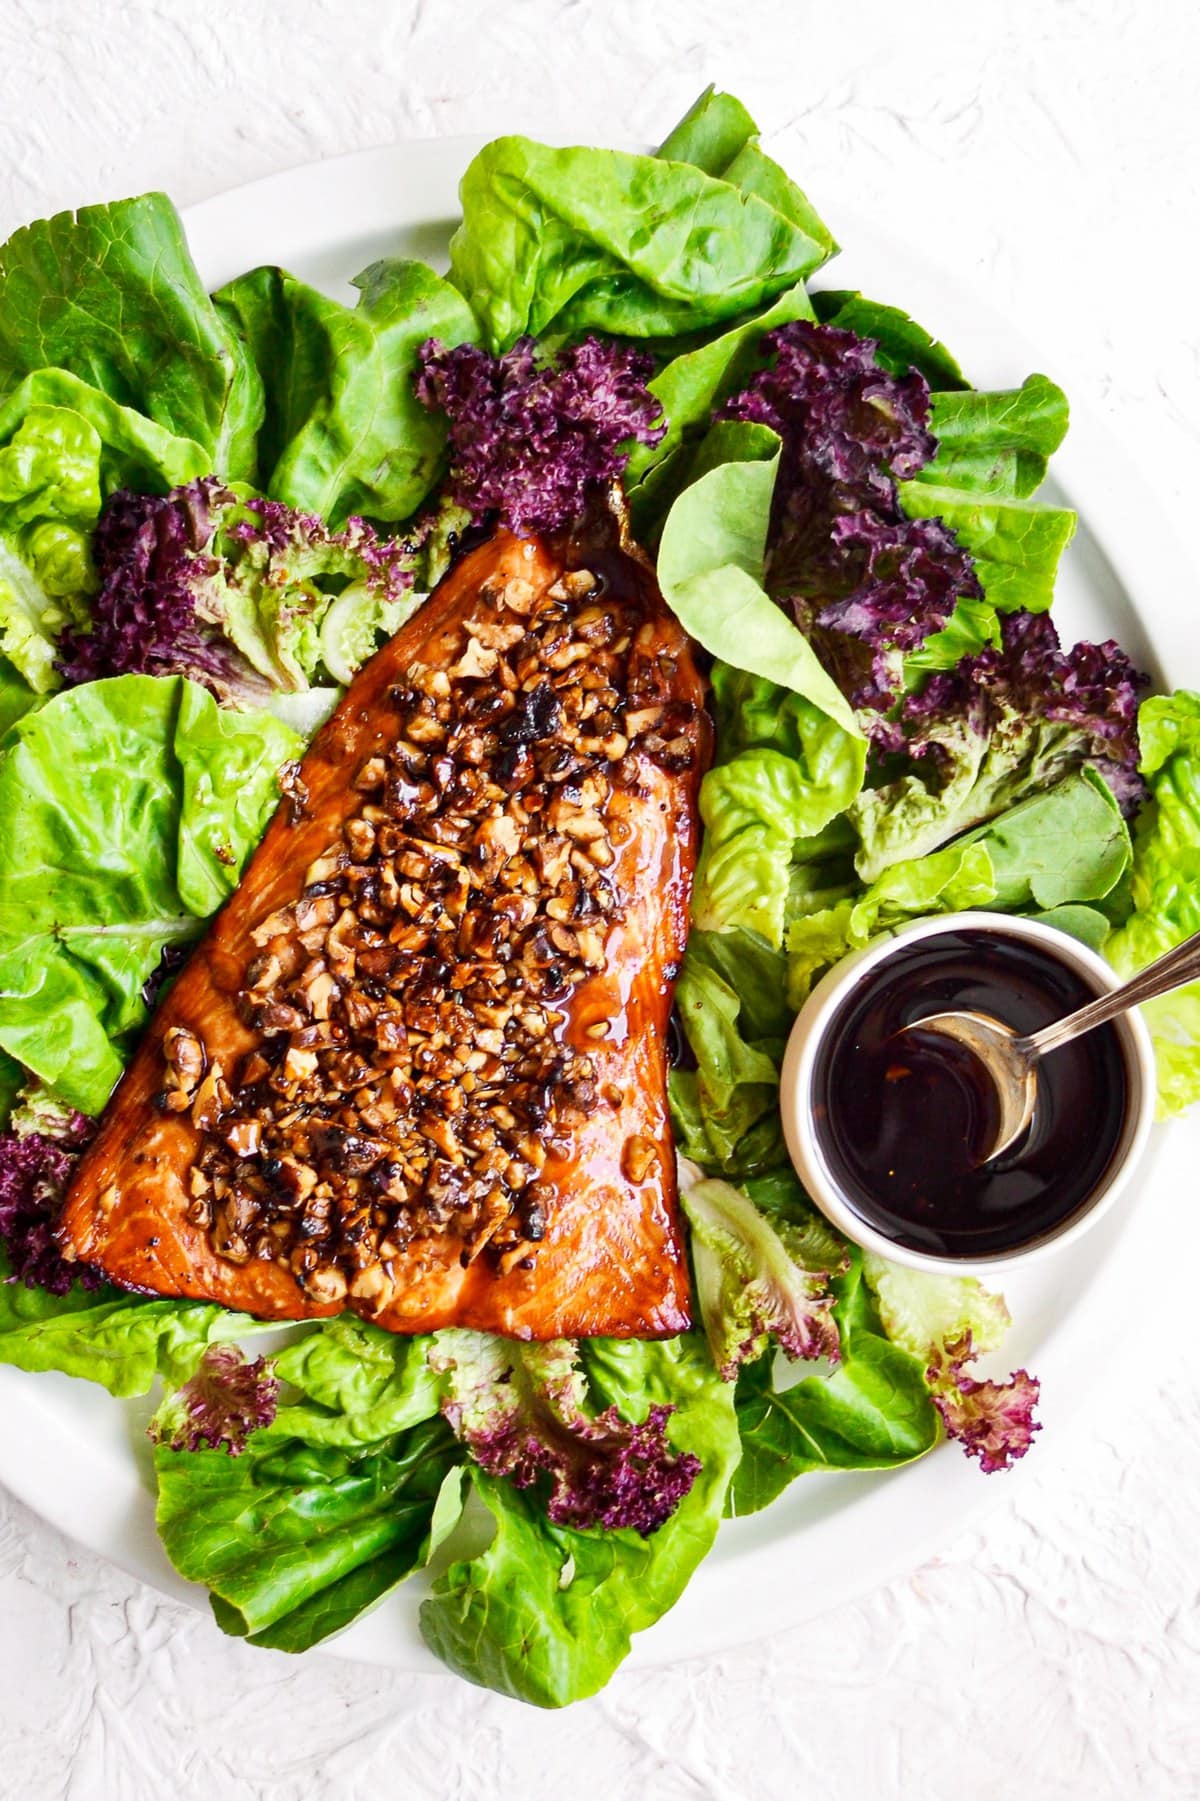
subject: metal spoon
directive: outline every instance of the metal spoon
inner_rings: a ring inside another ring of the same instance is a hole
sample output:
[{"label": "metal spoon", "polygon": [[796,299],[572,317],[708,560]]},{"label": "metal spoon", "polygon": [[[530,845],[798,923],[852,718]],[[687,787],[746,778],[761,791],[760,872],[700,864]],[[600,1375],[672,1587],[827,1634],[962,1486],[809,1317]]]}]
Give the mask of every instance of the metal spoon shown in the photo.
[{"label": "metal spoon", "polygon": [[998,1122],[993,1143],[981,1163],[991,1161],[1014,1143],[1031,1123],[1037,1096],[1037,1065],[1040,1058],[1136,1005],[1155,998],[1200,977],[1200,931],[1139,972],[1131,980],[1029,1036],[1018,1036],[1010,1027],[986,1015],[971,1011],[946,1011],[914,1021],[899,1034],[916,1031],[942,1035],[957,1042],[977,1058],[994,1085],[998,1108]]}]

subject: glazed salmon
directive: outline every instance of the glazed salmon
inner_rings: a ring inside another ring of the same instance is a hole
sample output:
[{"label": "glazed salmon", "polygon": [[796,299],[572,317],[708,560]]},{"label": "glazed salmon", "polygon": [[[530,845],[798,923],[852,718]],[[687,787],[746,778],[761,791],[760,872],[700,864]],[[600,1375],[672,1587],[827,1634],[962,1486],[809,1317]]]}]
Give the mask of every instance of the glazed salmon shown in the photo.
[{"label": "glazed salmon", "polygon": [[454,567],[417,614],[362,670],[304,757],[241,883],[161,1004],[72,1181],[58,1229],[63,1250],[132,1290],[209,1299],[269,1319],[319,1318],[348,1308],[396,1333],[464,1325],[524,1338],[671,1335],[689,1326],[689,1293],[666,1097],[666,1038],[675,974],[683,951],[698,833],[697,792],[711,737],[689,644],[640,558],[616,547],[574,549],[501,531]]}]

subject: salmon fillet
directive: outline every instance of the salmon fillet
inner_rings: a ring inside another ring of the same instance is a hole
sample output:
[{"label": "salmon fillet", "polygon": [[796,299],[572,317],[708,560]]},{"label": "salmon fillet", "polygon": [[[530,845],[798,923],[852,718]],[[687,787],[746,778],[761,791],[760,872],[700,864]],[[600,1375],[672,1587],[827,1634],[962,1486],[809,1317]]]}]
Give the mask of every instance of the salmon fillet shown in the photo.
[{"label": "salmon fillet", "polygon": [[698,831],[696,796],[711,737],[692,651],[640,558],[614,546],[570,548],[500,532],[454,566],[419,612],[362,670],[306,754],[240,884],[164,999],[75,1173],[57,1231],[63,1250],[131,1290],[212,1300],[263,1318],[314,1319],[347,1309],[402,1334],[459,1324],[523,1338],[671,1335],[689,1326],[689,1293],[666,1097],[666,1039],[674,979],[684,947]]}]

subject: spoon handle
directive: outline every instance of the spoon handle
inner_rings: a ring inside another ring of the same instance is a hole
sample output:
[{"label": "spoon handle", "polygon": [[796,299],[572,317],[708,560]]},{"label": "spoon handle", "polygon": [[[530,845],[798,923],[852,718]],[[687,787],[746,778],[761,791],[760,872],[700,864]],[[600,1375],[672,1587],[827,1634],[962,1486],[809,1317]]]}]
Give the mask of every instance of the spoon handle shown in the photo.
[{"label": "spoon handle", "polygon": [[1144,968],[1127,982],[1064,1018],[1040,1030],[1024,1042],[1029,1055],[1040,1055],[1057,1048],[1136,1005],[1155,998],[1200,977],[1200,935],[1199,931]]}]

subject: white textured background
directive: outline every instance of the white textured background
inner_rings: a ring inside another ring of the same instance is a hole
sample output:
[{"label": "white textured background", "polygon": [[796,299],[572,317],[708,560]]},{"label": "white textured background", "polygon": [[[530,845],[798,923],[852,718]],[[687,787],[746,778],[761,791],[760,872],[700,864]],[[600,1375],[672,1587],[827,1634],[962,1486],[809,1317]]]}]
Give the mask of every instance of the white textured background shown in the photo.
[{"label": "white textured background", "polygon": [[[1197,328],[1200,15],[1190,1],[824,0],[204,0],[0,0],[0,231],[62,206],[163,185],[181,204],[304,160],[406,137],[522,127],[601,141],[659,136],[710,78],[744,96],[787,164],[837,224],[832,196],[850,199],[981,286],[1043,350],[1042,364],[1140,449],[1142,466],[1189,528],[1200,496],[1200,332]],[[910,1576],[818,1623],[718,1658],[617,1679],[601,1699],[546,1717],[443,1678],[407,1678],[313,1655],[299,1664],[223,1641],[209,1622],[78,1551],[0,1492],[0,1796],[5,1801],[320,1801],[335,1798],[752,1801],[790,1796],[1052,1801],[1200,1796],[1200,1361],[1185,1318],[1157,1309],[1155,1269],[1137,1268],[1113,1332],[1127,1348],[1124,1380],[1100,1395],[1068,1446],[1039,1445],[1040,1465],[977,1531]]]}]

